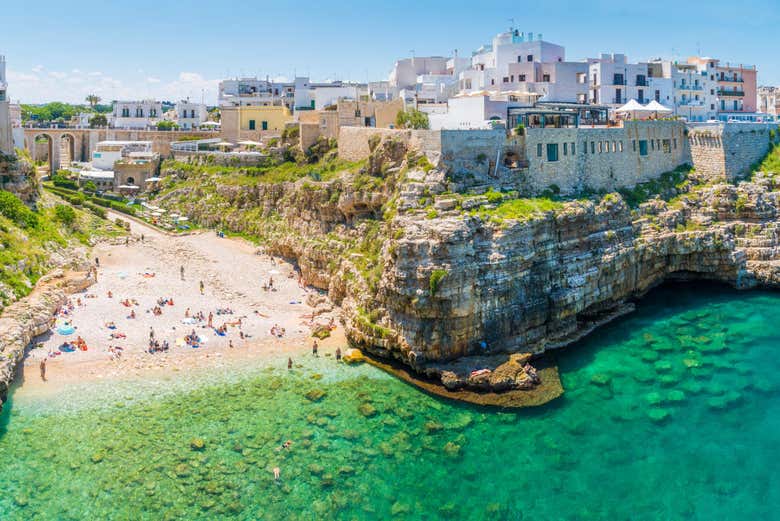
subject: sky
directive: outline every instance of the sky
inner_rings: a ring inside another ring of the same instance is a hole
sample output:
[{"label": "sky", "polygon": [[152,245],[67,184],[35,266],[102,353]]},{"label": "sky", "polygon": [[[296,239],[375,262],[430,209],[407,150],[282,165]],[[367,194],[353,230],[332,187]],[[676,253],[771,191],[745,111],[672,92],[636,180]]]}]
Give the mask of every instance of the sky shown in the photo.
[{"label": "sky", "polygon": [[185,98],[215,104],[219,80],[237,76],[288,78],[307,74],[316,82],[336,79],[360,81],[386,79],[395,60],[412,55],[451,55],[455,49],[463,57],[511,25],[524,32],[543,33],[544,40],[565,46],[568,60],[579,60],[605,52],[625,52],[632,62],[654,58],[683,59],[699,53],[729,62],[758,65],[759,85],[780,85],[780,62],[775,45],[780,24],[780,0],[707,0],[635,2],[542,0],[538,1],[446,0],[371,2],[346,0],[247,2],[148,0],[119,1],[91,0],[5,0],[0,15],[0,54],[6,55],[10,98],[27,104],[52,101],[83,102],[86,94],[97,93],[103,100],[151,98],[173,101]]}]

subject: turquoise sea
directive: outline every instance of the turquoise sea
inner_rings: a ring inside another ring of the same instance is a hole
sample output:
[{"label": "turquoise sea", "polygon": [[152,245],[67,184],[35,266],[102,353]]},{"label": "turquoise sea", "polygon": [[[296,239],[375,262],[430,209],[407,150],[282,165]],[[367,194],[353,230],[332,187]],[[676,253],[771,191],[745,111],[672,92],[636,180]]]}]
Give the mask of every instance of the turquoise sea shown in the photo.
[{"label": "turquoise sea", "polygon": [[[653,292],[638,304],[637,312],[595,332],[584,341],[557,354],[566,394],[549,406],[516,412],[480,409],[431,397],[369,366],[345,367],[326,357],[301,359],[301,366],[288,374],[282,360],[274,367],[253,369],[231,378],[214,376],[173,392],[152,392],[131,388],[115,393],[73,393],[57,403],[9,402],[0,419],[0,520],[168,519],[260,519],[291,520],[364,519],[705,520],[780,519],[780,293],[734,291],[725,287],[701,285],[668,285]],[[280,467],[281,481],[274,481],[272,468]]]}]

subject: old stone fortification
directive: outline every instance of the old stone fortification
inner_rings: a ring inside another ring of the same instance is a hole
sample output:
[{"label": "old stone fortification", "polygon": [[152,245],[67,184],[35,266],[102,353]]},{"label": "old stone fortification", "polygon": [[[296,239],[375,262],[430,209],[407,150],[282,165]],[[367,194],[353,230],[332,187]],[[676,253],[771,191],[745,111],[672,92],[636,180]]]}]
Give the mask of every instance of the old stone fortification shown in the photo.
[{"label": "old stone fortification", "polygon": [[25,160],[11,155],[5,155],[0,152],[0,189],[12,192],[25,202],[30,203],[35,201],[37,194],[38,185],[34,169],[32,164]]},{"label": "old stone fortification", "polygon": [[0,408],[5,400],[10,386],[15,376],[17,366],[23,358],[27,348],[33,339],[49,330],[54,325],[54,314],[59,307],[65,304],[69,295],[84,289],[93,283],[93,279],[89,278],[86,272],[65,274],[62,270],[56,270],[40,280],[34,292],[6,308],[0,318]]},{"label": "old stone fortification", "polygon": [[528,194],[537,194],[549,189],[564,195],[629,188],[656,178],[683,165],[690,165],[709,178],[732,180],[747,173],[769,150],[769,127],[763,124],[729,123],[688,129],[682,121],[626,121],[621,128],[530,128],[521,136],[508,136],[504,130],[402,130],[344,127],[338,139],[340,157],[355,161],[367,158],[371,152],[371,141],[394,139],[418,150],[439,166],[460,189],[486,184],[503,189],[515,189]]},{"label": "old stone fortification", "polygon": [[690,130],[689,137],[692,160],[698,172],[712,179],[724,179],[730,181],[744,177],[750,171],[752,167],[766,155],[772,145],[770,135],[771,126],[764,124],[733,123],[729,124],[717,124],[699,125]]},{"label": "old stone fortification", "polygon": [[[627,122],[620,128],[527,128],[526,149],[529,165],[529,182],[531,190],[539,192],[555,184],[563,194],[574,194],[585,190],[598,191],[610,191],[620,187],[632,187],[639,183],[646,182],[691,161],[684,124],[677,121],[655,121],[651,122]],[[556,160],[550,160],[549,152],[554,152]]]}]

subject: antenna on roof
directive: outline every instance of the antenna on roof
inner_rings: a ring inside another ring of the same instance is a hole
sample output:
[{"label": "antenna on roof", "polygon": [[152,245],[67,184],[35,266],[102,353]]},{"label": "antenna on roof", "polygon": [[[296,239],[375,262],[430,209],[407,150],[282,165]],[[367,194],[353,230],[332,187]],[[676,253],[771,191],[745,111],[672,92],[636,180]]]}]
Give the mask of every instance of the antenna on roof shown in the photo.
[{"label": "antenna on roof", "polygon": [[512,32],[514,31],[515,19],[513,18],[509,18],[508,20],[510,23],[509,31]]}]

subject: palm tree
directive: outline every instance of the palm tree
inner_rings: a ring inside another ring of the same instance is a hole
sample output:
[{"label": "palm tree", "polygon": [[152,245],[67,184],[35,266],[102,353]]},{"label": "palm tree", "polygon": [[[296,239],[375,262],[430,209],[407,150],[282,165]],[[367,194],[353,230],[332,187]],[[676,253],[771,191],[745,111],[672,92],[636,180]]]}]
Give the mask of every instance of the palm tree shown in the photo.
[{"label": "palm tree", "polygon": [[95,94],[89,94],[85,99],[90,105],[93,109],[94,109],[97,104],[101,101],[101,98]]}]

